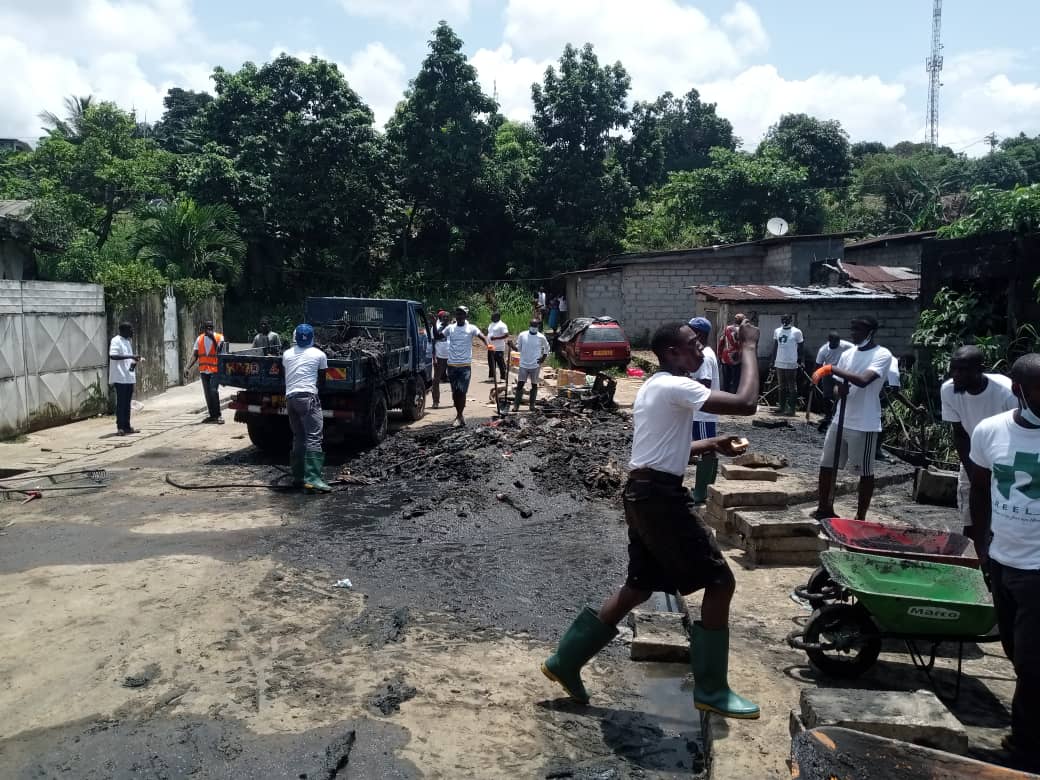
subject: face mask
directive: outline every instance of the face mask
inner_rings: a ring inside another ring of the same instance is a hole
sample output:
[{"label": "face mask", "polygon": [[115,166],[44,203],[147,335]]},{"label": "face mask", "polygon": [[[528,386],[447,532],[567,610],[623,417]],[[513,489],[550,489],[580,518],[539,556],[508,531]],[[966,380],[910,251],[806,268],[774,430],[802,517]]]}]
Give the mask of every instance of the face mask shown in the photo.
[{"label": "face mask", "polygon": [[856,347],[860,349],[865,348],[869,345],[873,338],[874,334],[871,331],[866,339],[856,344]]},{"label": "face mask", "polygon": [[533,334],[537,334],[538,330],[537,327],[529,327],[529,333]]},{"label": "face mask", "polygon": [[1026,401],[1023,395],[1019,395],[1020,409],[1020,413],[1023,419],[1028,423],[1037,427],[1040,427],[1040,417],[1034,412]]}]

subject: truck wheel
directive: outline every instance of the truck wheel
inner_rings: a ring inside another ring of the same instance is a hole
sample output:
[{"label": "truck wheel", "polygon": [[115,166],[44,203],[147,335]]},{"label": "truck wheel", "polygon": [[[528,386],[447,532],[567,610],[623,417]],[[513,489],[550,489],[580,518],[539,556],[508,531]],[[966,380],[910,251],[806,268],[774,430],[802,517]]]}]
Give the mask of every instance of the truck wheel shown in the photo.
[{"label": "truck wheel", "polygon": [[372,446],[377,445],[386,438],[388,425],[387,416],[387,405],[385,396],[380,392],[373,401],[364,433],[367,443]]},{"label": "truck wheel", "polygon": [[408,390],[408,396],[402,404],[401,408],[404,418],[409,421],[416,421],[422,418],[425,412],[426,396],[426,388],[424,380],[420,379],[415,380]]},{"label": "truck wheel", "polygon": [[248,435],[251,442],[263,452],[282,455],[290,451],[292,444],[292,434],[286,418],[279,416],[270,418],[252,417],[246,421]]}]

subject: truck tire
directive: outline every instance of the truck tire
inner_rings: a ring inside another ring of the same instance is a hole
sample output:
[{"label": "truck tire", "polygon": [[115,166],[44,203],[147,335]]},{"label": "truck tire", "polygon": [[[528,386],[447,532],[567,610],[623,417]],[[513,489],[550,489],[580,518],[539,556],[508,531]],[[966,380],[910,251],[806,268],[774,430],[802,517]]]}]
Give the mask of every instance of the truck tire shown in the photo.
[{"label": "truck tire", "polygon": [[283,455],[289,452],[292,446],[292,435],[287,418],[280,416],[262,417],[256,416],[249,418],[246,422],[249,439],[257,448],[266,453]]},{"label": "truck tire", "polygon": [[406,392],[407,396],[402,404],[401,409],[405,420],[410,421],[416,421],[422,418],[425,413],[426,395],[426,387],[425,382],[422,378],[418,378],[412,383],[410,383]]},{"label": "truck tire", "polygon": [[364,437],[369,446],[376,446],[386,438],[388,425],[387,414],[387,402],[384,394],[380,391],[373,400],[364,430]]}]

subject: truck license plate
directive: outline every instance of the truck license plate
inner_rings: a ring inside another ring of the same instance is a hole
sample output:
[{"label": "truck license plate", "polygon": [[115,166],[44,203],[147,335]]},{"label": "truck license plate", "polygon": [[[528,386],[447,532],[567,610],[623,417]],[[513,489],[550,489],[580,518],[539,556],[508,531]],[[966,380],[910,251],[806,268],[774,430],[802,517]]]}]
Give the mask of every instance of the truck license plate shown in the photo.
[{"label": "truck license plate", "polygon": [[605,356],[608,357],[613,354],[613,350],[593,350],[593,356],[597,357],[601,357]]}]

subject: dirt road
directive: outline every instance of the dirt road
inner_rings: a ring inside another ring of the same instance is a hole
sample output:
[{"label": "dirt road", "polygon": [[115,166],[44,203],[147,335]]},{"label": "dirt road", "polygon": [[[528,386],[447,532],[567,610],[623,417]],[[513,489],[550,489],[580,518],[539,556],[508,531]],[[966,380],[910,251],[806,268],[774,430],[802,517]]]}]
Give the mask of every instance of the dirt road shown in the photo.
[{"label": "dirt road", "polygon": [[[577,454],[593,449],[596,462],[626,456],[626,421],[569,420],[567,413],[540,415],[460,435],[443,427],[451,413],[441,410],[375,452],[340,456],[328,473],[343,469],[353,482],[322,498],[259,488],[176,489],[165,478],[204,488],[227,482],[267,483],[282,476],[276,464],[250,446],[241,425],[210,426],[177,409],[175,426],[156,421],[149,436],[63,460],[70,469],[83,460],[108,468],[110,487],[78,496],[54,494],[30,503],[0,502],[0,611],[5,629],[0,651],[0,771],[2,777],[308,777],[572,777],[576,778],[687,777],[704,768],[697,742],[699,722],[681,686],[684,667],[632,665],[622,637],[586,669],[593,707],[575,707],[538,673],[538,666],[583,603],[597,604],[623,579],[626,541],[612,474]],[[805,616],[786,594],[808,573],[801,569],[744,570],[734,554],[739,586],[734,611],[732,682],[762,705],[765,717],[757,724],[715,724],[715,777],[784,777],[787,711],[796,705],[805,659],[781,643],[793,619]],[[109,419],[38,434],[8,448],[60,449],[64,440],[88,441],[108,433]],[[1001,702],[984,687],[991,705],[986,728],[1000,726]],[[984,655],[979,666],[1006,680],[1008,669]],[[353,588],[333,587],[347,577]]]}]

